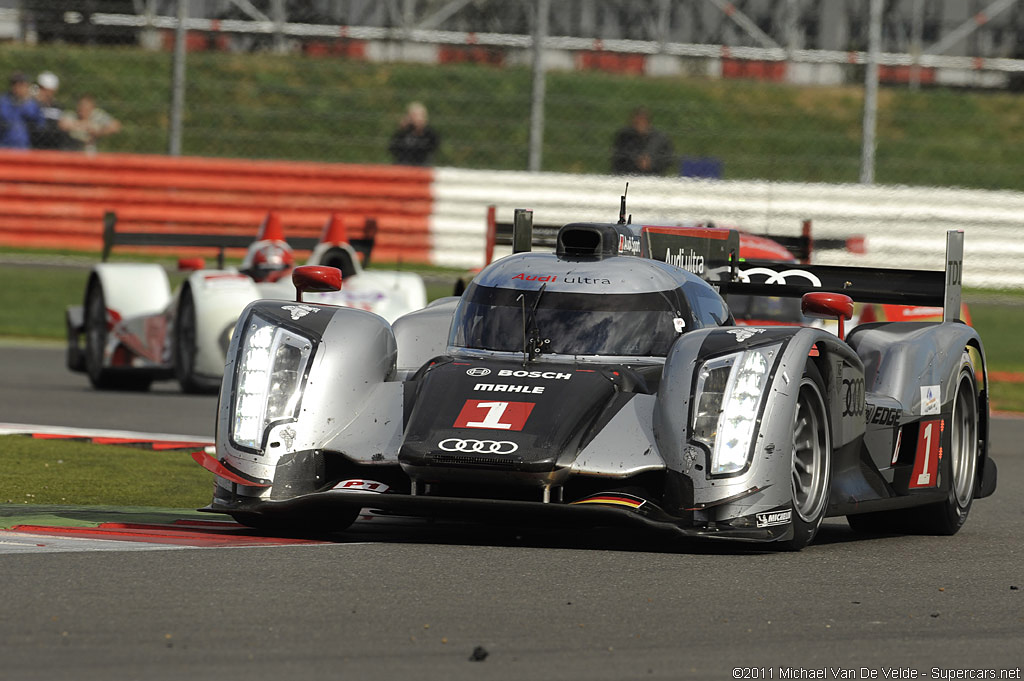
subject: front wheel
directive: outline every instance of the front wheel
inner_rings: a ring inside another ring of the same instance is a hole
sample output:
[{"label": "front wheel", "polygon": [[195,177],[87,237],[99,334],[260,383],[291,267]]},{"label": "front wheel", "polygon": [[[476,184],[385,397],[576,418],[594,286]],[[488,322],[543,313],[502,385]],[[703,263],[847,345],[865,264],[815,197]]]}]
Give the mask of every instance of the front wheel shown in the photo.
[{"label": "front wheel", "polygon": [[812,363],[808,363],[800,383],[794,419],[794,437],[791,468],[792,514],[793,538],[779,543],[787,550],[800,550],[813,539],[825,516],[828,502],[831,468],[831,435],[828,415],[824,399],[824,384],[819,371]]},{"label": "front wheel", "polygon": [[216,392],[220,386],[220,381],[198,375],[195,369],[195,363],[197,351],[197,326],[195,305],[190,288],[186,286],[182,291],[174,324],[173,345],[173,363],[175,376],[184,392],[195,394],[207,394]]}]

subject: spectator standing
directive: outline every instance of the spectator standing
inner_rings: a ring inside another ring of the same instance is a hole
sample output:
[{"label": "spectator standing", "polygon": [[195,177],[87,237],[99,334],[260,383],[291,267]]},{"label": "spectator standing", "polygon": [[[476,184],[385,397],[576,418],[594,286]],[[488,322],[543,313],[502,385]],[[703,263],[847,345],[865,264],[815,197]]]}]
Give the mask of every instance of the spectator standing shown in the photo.
[{"label": "spectator standing", "polygon": [[74,113],[67,113],[61,118],[60,125],[61,129],[67,132],[70,139],[70,148],[74,150],[82,150],[88,153],[95,153],[97,149],[96,143],[100,139],[121,131],[121,125],[119,121],[102,109],[98,108],[95,103],[95,98],[90,93],[80,96]]},{"label": "spectator standing", "polygon": [[64,149],[68,147],[68,135],[60,126],[60,121],[63,115],[63,111],[56,101],[56,97],[59,86],[59,78],[51,72],[45,71],[37,75],[35,99],[40,108],[43,120],[42,125],[37,126],[30,130],[32,147],[36,149]]},{"label": "spectator standing", "polygon": [[11,75],[9,91],[0,98],[0,148],[29,149],[31,144],[30,131],[43,125],[43,118],[38,104],[30,95],[30,87],[28,79],[23,73],[17,72]]},{"label": "spectator standing", "polygon": [[650,114],[645,106],[635,108],[631,115],[630,124],[620,129],[616,134],[613,145],[612,172],[616,174],[663,175],[667,169],[673,166],[675,161],[672,143],[666,135],[652,126]]},{"label": "spectator standing", "polygon": [[439,145],[439,138],[436,132],[428,124],[428,117],[427,110],[424,105],[418,102],[412,102],[408,107],[407,112],[401,121],[399,127],[392,135],[388,148],[395,164],[418,166],[432,165],[433,156]]}]

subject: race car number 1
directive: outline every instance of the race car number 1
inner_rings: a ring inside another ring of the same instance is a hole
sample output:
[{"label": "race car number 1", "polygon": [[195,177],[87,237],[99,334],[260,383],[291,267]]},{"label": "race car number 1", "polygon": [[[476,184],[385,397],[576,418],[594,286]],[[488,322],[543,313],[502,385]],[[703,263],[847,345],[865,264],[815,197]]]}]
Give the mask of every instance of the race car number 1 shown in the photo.
[{"label": "race car number 1", "polygon": [[518,431],[522,431],[535,403],[471,400],[467,399],[454,424],[455,428],[474,428]]},{"label": "race car number 1", "polygon": [[919,437],[914,466],[908,486],[910,488],[934,487],[938,485],[937,476],[938,463],[941,457],[941,448],[940,443],[941,433],[944,429],[944,420],[939,420],[922,421],[919,425]]}]

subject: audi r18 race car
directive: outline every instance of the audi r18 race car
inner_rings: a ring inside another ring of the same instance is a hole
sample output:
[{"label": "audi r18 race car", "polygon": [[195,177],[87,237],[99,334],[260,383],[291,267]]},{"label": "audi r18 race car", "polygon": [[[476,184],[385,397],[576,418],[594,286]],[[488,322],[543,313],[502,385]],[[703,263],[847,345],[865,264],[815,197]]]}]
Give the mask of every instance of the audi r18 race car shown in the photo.
[{"label": "audi r18 race car", "polygon": [[[253,300],[271,298],[290,300],[295,293],[290,278],[294,263],[293,247],[285,239],[279,216],[270,212],[261,225],[255,241],[232,236],[115,233],[116,218],[106,222],[104,257],[113,243],[141,245],[212,246],[220,247],[219,268],[206,269],[201,259],[181,259],[182,269],[192,270],[181,286],[172,294],[167,273],[160,264],[104,263],[93,266],[87,282],[84,305],[67,308],[68,366],[73,371],[86,372],[94,388],[144,390],[156,379],[176,378],[185,392],[214,392],[219,388],[230,336],[241,311]],[[291,239],[301,247],[312,249],[308,265],[327,265],[341,269],[345,284],[340,291],[317,294],[319,302],[367,310],[390,321],[427,304],[424,281],[415,273],[365,269],[374,242],[373,228],[367,238],[349,240],[341,217],[334,215],[327,221],[320,239]],[[222,266],[223,248],[242,245],[249,248],[239,268]]]},{"label": "audi r18 race car", "polygon": [[[227,514],[252,528],[343,530],[364,507],[392,514],[536,524],[667,528],[685,537],[771,542],[777,548],[800,549],[812,540],[825,516],[847,516],[855,529],[904,528],[952,535],[963,525],[974,499],[989,496],[996,486],[996,467],[988,455],[989,403],[983,343],[974,329],[958,321],[963,233],[950,232],[946,271],[916,271],[784,264],[738,259],[738,233],[721,229],[640,226],[626,223],[624,207],[618,224],[572,223],[559,229],[554,253],[530,252],[529,212],[516,215],[525,235],[512,254],[485,267],[461,296],[442,299],[389,323],[375,314],[309,302],[254,301],[241,315],[230,345],[217,416],[215,454],[196,452],[194,459],[215,474],[213,499],[204,511]],[[730,292],[798,297],[806,315],[837,318],[840,334],[799,326],[736,326],[722,295]],[[863,324],[845,338],[841,323],[852,314],[853,299],[944,306],[945,322]],[[294,275],[299,294],[332,286],[323,272],[301,268]]]}]

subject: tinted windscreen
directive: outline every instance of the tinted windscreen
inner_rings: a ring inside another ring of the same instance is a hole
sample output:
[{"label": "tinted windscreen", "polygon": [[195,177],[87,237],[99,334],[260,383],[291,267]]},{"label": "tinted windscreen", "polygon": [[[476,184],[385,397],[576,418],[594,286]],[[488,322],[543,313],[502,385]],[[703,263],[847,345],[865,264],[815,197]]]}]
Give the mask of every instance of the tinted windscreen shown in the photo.
[{"label": "tinted windscreen", "polygon": [[472,285],[454,318],[452,344],[461,347],[500,351],[518,352],[523,350],[524,318],[527,332],[536,326],[540,339],[551,341],[543,346],[543,352],[562,354],[597,355],[665,356],[678,335],[674,318],[684,319],[686,331],[693,327],[692,316],[680,292],[676,290],[648,293],[614,294],[585,294],[499,288]]}]

